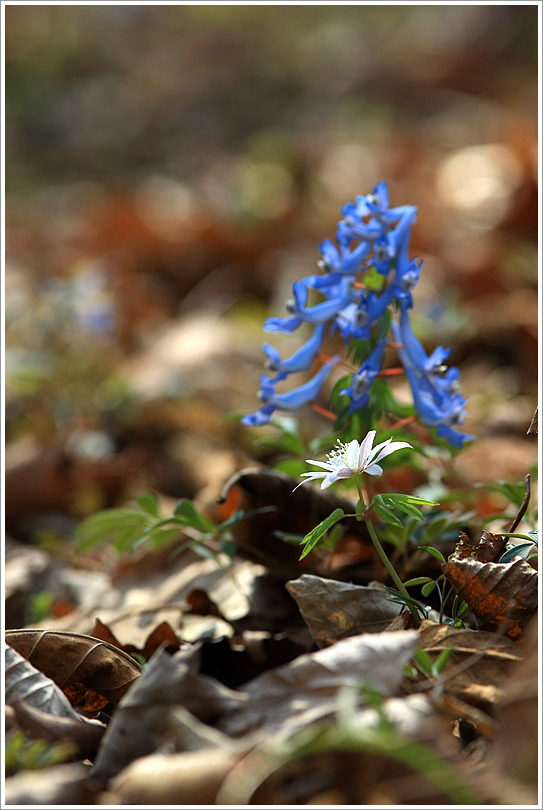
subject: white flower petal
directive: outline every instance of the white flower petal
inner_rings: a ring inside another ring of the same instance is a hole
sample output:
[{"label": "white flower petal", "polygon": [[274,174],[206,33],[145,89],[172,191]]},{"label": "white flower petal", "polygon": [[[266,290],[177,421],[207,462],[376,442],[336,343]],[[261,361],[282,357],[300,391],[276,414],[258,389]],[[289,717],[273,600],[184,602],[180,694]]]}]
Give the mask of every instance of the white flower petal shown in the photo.
[{"label": "white flower petal", "polygon": [[293,491],[294,491],[304,484],[310,482],[308,481],[316,480],[320,478],[326,478],[326,473],[313,472],[311,473],[305,473],[301,474],[301,477],[305,477],[307,480],[302,481],[295,487]]},{"label": "white flower petal", "polygon": [[322,468],[328,471],[332,471],[337,466],[328,461],[320,461],[308,459],[306,463],[312,464]]},{"label": "white flower petal", "polygon": [[380,450],[388,445],[392,442],[392,437],[383,442],[373,448],[368,456],[366,461],[369,462],[376,457]]},{"label": "white flower petal", "polygon": [[361,470],[365,467],[364,466],[367,461],[371,451],[371,447],[376,434],[376,430],[373,430],[368,432],[368,433],[363,441],[360,446],[358,462],[358,469]]},{"label": "white flower petal", "polygon": [[394,452],[405,447],[413,447],[406,442],[393,442],[383,449],[381,451],[375,460],[375,461],[379,461]]},{"label": "white flower petal", "polygon": [[352,470],[358,470],[360,445],[356,439],[354,439],[347,445],[346,454],[347,466]]},{"label": "white flower petal", "polygon": [[383,471],[381,467],[377,464],[376,463],[372,463],[371,465],[364,470],[364,473],[372,475],[382,475]]},{"label": "white flower petal", "polygon": [[349,467],[345,467],[338,470],[335,474],[335,479],[345,479],[351,477],[359,473],[358,471],[353,469]]},{"label": "white flower petal", "polygon": [[336,479],[331,476],[326,478],[325,478],[321,484],[321,489],[326,489],[332,485],[335,481]]}]

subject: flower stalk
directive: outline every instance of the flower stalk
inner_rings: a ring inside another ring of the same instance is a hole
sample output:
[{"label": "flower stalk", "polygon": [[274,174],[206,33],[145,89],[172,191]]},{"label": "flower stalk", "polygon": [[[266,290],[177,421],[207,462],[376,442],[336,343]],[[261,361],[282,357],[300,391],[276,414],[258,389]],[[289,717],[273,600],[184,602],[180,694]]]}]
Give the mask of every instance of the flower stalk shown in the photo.
[{"label": "flower stalk", "polygon": [[364,520],[367,527],[375,548],[382,562],[398,590],[407,598],[407,605],[411,613],[416,628],[420,626],[420,617],[418,612],[410,602],[410,597],[406,589],[385,552],[377,536],[371,517],[365,515]]}]

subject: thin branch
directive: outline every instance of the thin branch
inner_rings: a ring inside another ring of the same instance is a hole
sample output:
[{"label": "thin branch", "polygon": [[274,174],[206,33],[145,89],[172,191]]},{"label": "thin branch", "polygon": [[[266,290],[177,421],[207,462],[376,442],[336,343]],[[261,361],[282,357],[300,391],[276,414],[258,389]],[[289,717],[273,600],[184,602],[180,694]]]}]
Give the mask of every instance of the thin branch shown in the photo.
[{"label": "thin branch", "polygon": [[530,500],[531,492],[531,478],[530,474],[527,474],[524,480],[525,491],[525,495],[522,503],[517,514],[510,527],[508,531],[512,534],[524,516],[526,512]]}]

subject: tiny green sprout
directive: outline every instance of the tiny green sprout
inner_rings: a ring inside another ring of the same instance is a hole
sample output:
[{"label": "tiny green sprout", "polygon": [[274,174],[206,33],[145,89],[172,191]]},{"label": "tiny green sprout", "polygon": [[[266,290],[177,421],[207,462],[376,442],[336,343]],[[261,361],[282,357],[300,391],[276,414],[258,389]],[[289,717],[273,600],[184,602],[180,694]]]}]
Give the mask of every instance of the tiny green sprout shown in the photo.
[{"label": "tiny green sprout", "polygon": [[437,678],[441,675],[448,660],[454,649],[452,648],[448,648],[440,652],[435,662],[432,658],[426,651],[419,647],[414,654],[414,660],[419,670],[430,677]]}]

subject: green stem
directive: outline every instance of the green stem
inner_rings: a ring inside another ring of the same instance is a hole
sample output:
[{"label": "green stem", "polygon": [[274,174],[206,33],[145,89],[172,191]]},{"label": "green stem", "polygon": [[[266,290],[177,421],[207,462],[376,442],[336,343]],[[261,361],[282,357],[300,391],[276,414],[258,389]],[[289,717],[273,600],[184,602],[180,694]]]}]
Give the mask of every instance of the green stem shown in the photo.
[{"label": "green stem", "polygon": [[357,517],[360,521],[360,518],[365,509],[365,503],[359,476],[356,476],[356,481],[361,509],[360,515],[357,515]]},{"label": "green stem", "polygon": [[[388,558],[376,534],[371,518],[364,516],[364,520],[369,532],[377,552],[386,569],[398,590],[410,600],[409,594]],[[420,627],[420,617],[416,609],[408,603],[408,606],[413,618],[416,627]]]}]

